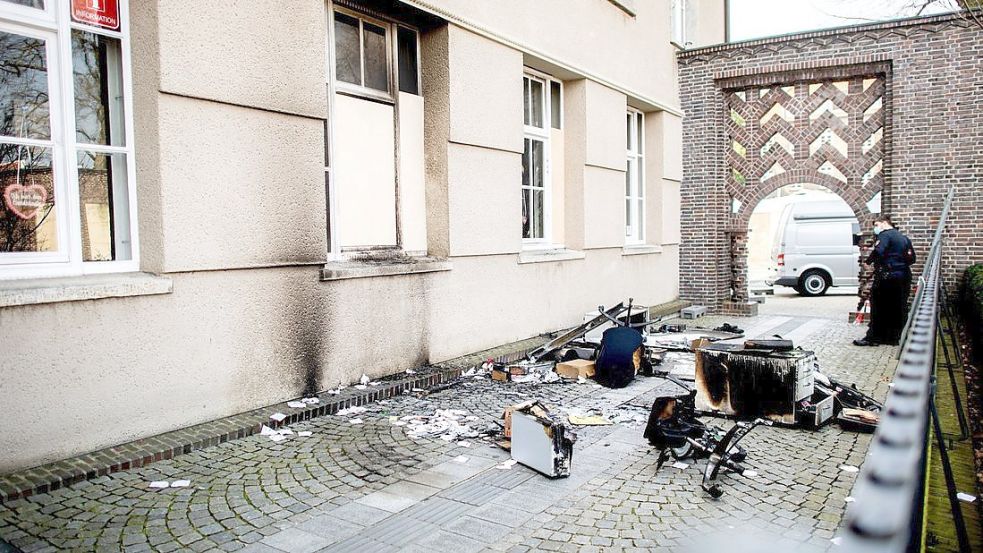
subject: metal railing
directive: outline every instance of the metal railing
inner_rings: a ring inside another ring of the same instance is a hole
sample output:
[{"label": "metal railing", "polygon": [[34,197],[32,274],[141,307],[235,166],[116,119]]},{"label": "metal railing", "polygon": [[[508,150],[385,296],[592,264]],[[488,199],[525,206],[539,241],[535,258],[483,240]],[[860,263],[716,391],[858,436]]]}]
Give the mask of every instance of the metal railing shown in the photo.
[{"label": "metal railing", "polygon": [[[933,422],[937,438],[942,438],[934,403],[934,378],[939,320],[944,300],[941,277],[941,237],[955,190],[950,190],[919,282],[918,290],[903,334],[897,369],[866,460],[853,490],[854,501],[847,510],[840,550],[851,553],[897,553],[917,551],[921,548],[927,455],[929,451],[929,423]],[[960,548],[964,546],[965,528],[961,512],[950,485],[950,502],[953,508],[953,517],[960,539]],[[951,480],[945,448],[942,443],[943,463],[947,481]]]}]

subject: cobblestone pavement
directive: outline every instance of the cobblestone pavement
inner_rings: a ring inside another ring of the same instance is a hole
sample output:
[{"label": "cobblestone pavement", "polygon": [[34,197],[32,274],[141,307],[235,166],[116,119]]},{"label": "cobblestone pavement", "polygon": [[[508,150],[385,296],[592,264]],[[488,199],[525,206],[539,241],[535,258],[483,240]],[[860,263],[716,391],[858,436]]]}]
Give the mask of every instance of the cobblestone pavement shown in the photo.
[{"label": "cobblestone pavement", "polygon": [[[769,539],[775,550],[820,551],[836,549],[831,540],[841,520],[856,474],[840,470],[841,465],[861,466],[871,437],[828,426],[816,432],[770,427],[759,427],[744,440],[753,477],[721,476],[725,496],[714,501],[700,489],[704,460],[682,469],[667,465],[655,471],[656,455],[641,437],[642,423],[637,420],[605,427],[579,427],[571,477],[552,481],[522,466],[499,469],[509,454],[475,438],[464,444],[433,438],[412,438],[396,421],[403,415],[431,414],[437,409],[460,409],[475,417],[475,426],[495,425],[504,406],[534,397],[558,408],[600,407],[644,418],[652,398],[668,383],[658,378],[640,378],[623,390],[608,390],[589,384],[504,384],[469,377],[457,385],[428,394],[419,393],[376,403],[358,415],[324,417],[289,426],[293,432],[310,431],[311,436],[290,435],[278,444],[259,434],[141,468],[125,471],[0,506],[0,537],[25,551],[194,551],[303,552],[326,551],[417,551],[465,553],[471,551],[709,550],[714,540]],[[763,315],[748,319],[701,318],[695,323],[711,327],[728,320],[744,327],[749,337],[783,335],[816,352],[825,371],[883,398],[893,366],[894,348],[857,348],[847,344],[864,330],[843,322],[845,317],[823,319],[789,315]],[[151,480],[191,480],[188,488],[148,489]],[[730,424],[714,418],[711,424]]]}]

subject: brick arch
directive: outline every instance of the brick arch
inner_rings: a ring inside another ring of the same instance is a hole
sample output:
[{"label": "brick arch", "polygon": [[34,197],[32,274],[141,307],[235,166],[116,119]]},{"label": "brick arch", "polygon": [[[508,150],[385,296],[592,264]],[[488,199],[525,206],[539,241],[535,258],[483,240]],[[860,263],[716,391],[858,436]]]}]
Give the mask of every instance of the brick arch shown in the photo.
[{"label": "brick arch", "polygon": [[736,198],[743,203],[735,216],[735,227],[747,228],[752,213],[759,203],[769,195],[778,190],[787,186],[798,184],[813,184],[822,186],[834,193],[846,202],[857,217],[862,229],[869,227],[875,214],[870,211],[867,204],[876,194],[881,192],[881,187],[858,190],[849,186],[834,178],[811,170],[800,170],[792,172],[788,172],[768,180],[765,184],[757,187],[743,196]]}]

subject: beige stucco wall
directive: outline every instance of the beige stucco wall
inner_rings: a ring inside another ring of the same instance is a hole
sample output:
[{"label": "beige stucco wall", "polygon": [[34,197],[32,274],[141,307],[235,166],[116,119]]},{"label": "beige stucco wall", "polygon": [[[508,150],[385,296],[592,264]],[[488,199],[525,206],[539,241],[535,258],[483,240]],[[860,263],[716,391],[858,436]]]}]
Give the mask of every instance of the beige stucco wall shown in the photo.
[{"label": "beige stucco wall", "polygon": [[678,107],[674,79],[655,79],[650,76],[673,71],[675,49],[669,42],[669,0],[649,0],[634,2],[638,13],[633,17],[608,0],[576,0],[574,7],[569,0],[500,0],[493,2],[469,0],[411,0],[414,4],[430,7],[453,15],[526,48],[573,67],[589,70],[597,77],[628,88],[644,96],[669,101]]},{"label": "beige stucco wall", "polygon": [[[323,124],[316,119],[264,111],[170,95],[161,95],[159,101],[159,179],[161,228],[166,272],[218,269],[323,262],[326,257],[325,208],[323,163]],[[144,151],[138,144],[138,166]]]},{"label": "beige stucco wall", "polygon": [[255,2],[248,0],[222,0],[190,3],[185,0],[130,0],[131,18],[136,25],[159,5],[159,45],[160,89],[164,92],[227,103],[322,118],[326,115],[325,85],[327,81],[324,48],[326,40],[326,8],[323,2],[316,0],[292,1],[288,10],[279,2]]}]

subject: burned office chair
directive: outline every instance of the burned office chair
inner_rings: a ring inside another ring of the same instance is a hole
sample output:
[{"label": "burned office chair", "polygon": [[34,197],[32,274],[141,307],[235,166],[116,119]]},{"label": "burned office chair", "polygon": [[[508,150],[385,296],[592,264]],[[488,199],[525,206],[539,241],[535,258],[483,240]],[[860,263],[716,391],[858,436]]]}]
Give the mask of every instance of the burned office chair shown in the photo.
[{"label": "burned office chair", "polygon": [[695,390],[691,390],[682,382],[667,373],[659,374],[683,388],[686,392],[675,396],[658,397],[654,402],[644,434],[645,438],[660,451],[656,470],[660,469],[666,460],[671,457],[676,460],[709,458],[703,477],[702,488],[714,498],[719,498],[724,493],[715,482],[722,468],[742,475],[746,470],[740,463],[745,460],[748,452],[737,443],[758,425],[771,425],[770,421],[759,419],[737,422],[725,433],[698,420],[695,413]]}]

